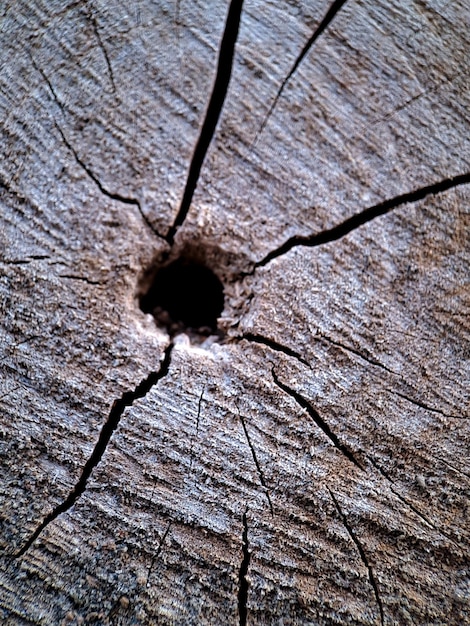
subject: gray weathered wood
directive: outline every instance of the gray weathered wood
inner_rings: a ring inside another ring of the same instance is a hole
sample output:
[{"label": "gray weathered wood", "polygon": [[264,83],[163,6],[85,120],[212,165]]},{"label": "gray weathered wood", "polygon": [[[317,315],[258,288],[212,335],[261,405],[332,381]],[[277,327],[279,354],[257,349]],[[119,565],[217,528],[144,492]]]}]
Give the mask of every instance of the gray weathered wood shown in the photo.
[{"label": "gray weathered wood", "polygon": [[[282,82],[329,7],[321,1],[277,3],[245,0],[229,89],[189,212],[170,249],[165,237],[179,209],[189,165],[211,90],[228,2],[48,2],[20,0],[1,7],[0,84],[1,153],[0,172],[0,386],[0,621],[9,624],[245,624],[300,624],[464,624],[469,622],[469,282],[470,128],[468,2],[346,2],[289,79],[261,134],[260,129]],[[175,337],[168,373],[124,411],[102,457],[74,505],[47,525],[25,552],[21,552],[43,520],[73,492],[116,401],[160,369],[171,340],[137,304],[149,266],[166,252],[173,258],[183,252],[206,262],[225,281],[226,303],[220,322],[225,340],[193,344],[185,334]],[[397,204],[335,240],[316,246],[299,245],[263,264],[263,260],[290,238],[325,232],[370,207],[395,198]],[[449,180],[445,191],[432,187],[418,200],[419,190]]]}]

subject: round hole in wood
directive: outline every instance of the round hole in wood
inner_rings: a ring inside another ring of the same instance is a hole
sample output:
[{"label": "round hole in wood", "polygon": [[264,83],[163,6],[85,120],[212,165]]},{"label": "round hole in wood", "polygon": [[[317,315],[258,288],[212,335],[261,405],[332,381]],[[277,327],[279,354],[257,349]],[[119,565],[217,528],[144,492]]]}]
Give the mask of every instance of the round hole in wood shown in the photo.
[{"label": "round hole in wood", "polygon": [[183,331],[187,330],[203,335],[209,335],[217,332],[217,319],[221,314],[224,307],[224,292],[222,283],[211,269],[200,263],[186,258],[179,258],[158,270],[149,289],[140,299],[140,307],[146,313],[151,313],[155,318],[159,326],[166,328],[171,336]]}]

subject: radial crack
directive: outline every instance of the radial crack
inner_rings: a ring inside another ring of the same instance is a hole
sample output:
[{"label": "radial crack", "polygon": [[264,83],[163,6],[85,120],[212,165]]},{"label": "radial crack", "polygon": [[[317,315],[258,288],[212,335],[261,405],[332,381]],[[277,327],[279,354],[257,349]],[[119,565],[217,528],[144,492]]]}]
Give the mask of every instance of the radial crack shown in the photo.
[{"label": "radial crack", "polygon": [[172,522],[170,521],[159,542],[156,553],[153,556],[147,573],[146,586],[147,588],[149,585],[149,581],[152,570],[156,561],[160,555],[161,551],[162,551],[163,545],[169,532],[171,528]]},{"label": "radial crack", "polygon": [[470,473],[463,471],[439,456],[434,454],[431,453],[433,452],[429,452],[430,456],[442,463],[458,474],[466,478],[470,478]]},{"label": "radial crack", "polygon": [[84,282],[90,285],[103,285],[104,283],[102,282],[93,280],[83,276],[68,274],[59,274],[58,276],[61,278],[80,281]]},{"label": "radial crack", "polygon": [[248,507],[246,507],[243,517],[242,548],[242,554],[243,556],[239,572],[238,608],[239,612],[239,626],[246,626],[247,620],[247,604],[249,583],[248,582],[247,577],[251,556],[249,549],[248,530],[247,517]]},{"label": "radial crack", "polygon": [[272,372],[273,380],[282,390],[295,400],[298,405],[305,410],[315,423],[324,433],[341,453],[359,468],[364,471],[364,468],[349,449],[339,441],[338,437],[334,434],[328,425],[306,399],[297,392],[281,382],[278,378],[273,367]]},{"label": "radial crack", "polygon": [[260,261],[255,264],[255,268],[264,266],[274,259],[285,254],[295,247],[301,246],[308,247],[314,247],[335,241],[340,239],[359,227],[407,203],[413,203],[423,199],[430,195],[434,195],[456,187],[470,183],[470,172],[464,174],[444,179],[438,182],[392,198],[370,207],[352,216],[341,223],[331,228],[309,236],[293,236],[279,247],[269,253]]},{"label": "radial crack", "polygon": [[142,218],[151,231],[158,237],[162,239],[162,236],[155,228],[143,211],[140,202],[134,198],[123,196],[119,194],[108,191],[93,172],[80,158],[75,150],[66,138],[64,133],[57,123],[54,123],[64,143],[72,153],[77,163],[85,172],[103,194],[113,200],[115,200],[128,205],[136,206]]},{"label": "radial crack", "polygon": [[[205,387],[199,396],[197,413],[196,420],[196,434],[195,436],[197,440],[199,435],[200,419],[201,410],[203,397],[205,391]],[[190,471],[191,473],[193,463],[194,453],[194,436],[191,441],[190,460]]]},{"label": "radial crack", "polygon": [[336,341],[329,337],[325,335],[320,333],[315,337],[342,349],[353,354],[354,354],[372,365],[377,366],[382,368],[386,371],[392,374],[397,375],[397,373],[387,367],[378,361],[365,356],[364,354],[357,350],[351,347]]},{"label": "radial crack", "polygon": [[142,398],[163,378],[167,375],[170,367],[173,343],[170,343],[164,351],[164,357],[158,371],[152,372],[131,391],[124,392],[122,396],[114,401],[107,419],[101,430],[96,444],[90,456],[84,466],[81,474],[74,487],[64,501],[49,513],[39,525],[21,549],[15,554],[16,558],[20,557],[28,550],[44,529],[60,515],[69,510],[82,495],[86,489],[87,483],[95,467],[99,464],[113,434],[118,426],[125,409],[133,404],[135,400]]},{"label": "radial crack", "polygon": [[417,515],[427,526],[438,532],[447,539],[453,543],[456,547],[465,552],[465,548],[457,542],[447,533],[437,526],[414,505],[394,489],[395,482],[378,464],[371,456],[367,455],[367,457],[371,463],[390,484],[390,489],[397,499],[398,499]]},{"label": "radial crack", "polygon": [[238,35],[243,0],[231,0],[226,21],[224,32],[220,46],[216,76],[209,102],[191,162],[181,203],[176,217],[165,238],[171,246],[178,228],[182,225],[189,211],[200,173],[206,154],[213,137],[226,96],[231,76],[235,46]]},{"label": "radial crack", "polygon": [[33,255],[26,259],[0,259],[0,263],[7,265],[13,265],[11,266],[20,265],[24,265],[29,264],[37,260],[43,260],[50,259],[50,257],[46,255]]},{"label": "radial crack", "polygon": [[[100,181],[92,171],[80,158],[66,137],[59,125],[55,121],[55,125],[64,143],[74,156],[77,163],[86,173],[92,180],[103,194],[112,199],[126,204],[136,206],[142,218],[148,227],[158,238],[164,238],[155,228],[143,211],[140,202],[136,199],[123,196],[119,194],[113,193],[104,188]],[[54,100],[63,113],[65,108],[55,92],[50,81],[44,72],[35,62],[34,58],[30,52],[28,52],[34,67],[41,75],[48,86]],[[110,72],[111,79],[113,86],[115,92],[114,80],[111,67],[105,48],[101,43]],[[93,16],[89,15],[90,18],[95,25],[95,31],[100,43],[101,41]]]},{"label": "radial crack", "polygon": [[273,113],[286,85],[294,74],[305,57],[308,53],[315,42],[318,38],[329,25],[347,0],[335,0],[332,4],[321,22],[310,38],[307,42],[292,66],[289,72],[281,84],[271,105],[252,144],[252,148],[256,144],[259,138]]},{"label": "radial crack", "polygon": [[88,12],[87,10],[88,17],[93,27],[94,33],[104,57],[108,70],[110,81],[112,88],[112,93],[116,93],[116,88],[115,84],[113,71],[111,63],[105,46],[101,38],[97,23],[95,18],[91,7],[87,6]]},{"label": "radial crack", "polygon": [[389,393],[397,396],[425,410],[442,415],[444,417],[452,419],[468,419],[469,416],[460,416],[456,415],[448,414],[441,410],[436,408],[431,407],[428,405],[418,400],[412,398],[406,395],[396,391],[389,389]]},{"label": "radial crack", "polygon": [[257,458],[254,447],[250,439],[245,420],[237,405],[238,413],[243,429],[246,439],[248,445],[251,451],[252,456],[259,475],[260,482],[265,491],[270,510],[272,515],[274,516],[274,512],[272,503],[269,491],[265,481],[263,472]]},{"label": "radial crack", "polygon": [[248,332],[243,334],[239,338],[247,341],[264,345],[270,348],[275,351],[283,353],[288,356],[295,358],[303,364],[310,368],[311,368],[310,364],[297,352],[292,349],[269,338],[263,336],[259,334],[253,333]]},{"label": "radial crack", "polygon": [[409,98],[385,115],[385,116],[374,121],[373,124],[383,123],[424,96],[435,93],[447,85],[453,83],[463,75],[463,71],[459,71],[452,75],[443,78],[442,82],[436,84],[432,87],[424,89],[419,93]]},{"label": "radial crack", "polygon": [[66,111],[64,105],[58,97],[48,77],[44,71],[37,65],[33,56],[29,50],[27,52],[30,58],[33,66],[36,70],[42,77],[48,87],[53,99],[62,112]]},{"label": "radial crack", "polygon": [[196,425],[196,436],[198,436],[199,432],[200,418],[202,402],[205,389],[206,388],[204,388],[201,393],[199,398]]},{"label": "radial crack", "polygon": [[373,569],[369,562],[366,554],[361,543],[353,529],[349,523],[347,517],[343,512],[336,498],[330,489],[328,488],[329,493],[347,531],[351,539],[358,549],[361,559],[368,571],[369,581],[373,589],[380,615],[381,626],[384,626],[384,613],[382,601],[379,593],[379,589],[375,578]]}]

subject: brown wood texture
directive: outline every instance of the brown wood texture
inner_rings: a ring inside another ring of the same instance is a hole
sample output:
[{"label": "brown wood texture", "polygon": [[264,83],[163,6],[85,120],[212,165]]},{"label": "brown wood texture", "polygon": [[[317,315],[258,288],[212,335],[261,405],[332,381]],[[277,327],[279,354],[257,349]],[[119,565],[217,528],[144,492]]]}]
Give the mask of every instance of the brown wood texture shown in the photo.
[{"label": "brown wood texture", "polygon": [[[0,6],[0,313],[0,622],[13,625],[138,624],[379,624],[470,624],[469,422],[470,352],[469,347],[470,9],[466,0],[270,2],[263,0],[216,2],[16,0]],[[197,343],[184,332],[173,339],[139,308],[138,297],[156,260],[182,254],[207,264],[225,284],[225,306],[218,325],[225,335]],[[223,108],[186,213],[179,213],[194,152],[213,93],[221,42],[236,34],[236,23],[225,21],[242,8],[233,61],[220,63]]]}]

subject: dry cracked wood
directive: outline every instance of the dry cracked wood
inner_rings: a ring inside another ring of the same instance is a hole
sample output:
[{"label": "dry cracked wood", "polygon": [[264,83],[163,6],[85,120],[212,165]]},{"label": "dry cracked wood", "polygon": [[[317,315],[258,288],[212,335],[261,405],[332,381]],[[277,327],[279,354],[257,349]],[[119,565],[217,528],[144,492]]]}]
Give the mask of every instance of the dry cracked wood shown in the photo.
[{"label": "dry cracked wood", "polygon": [[[0,85],[1,132],[0,385],[0,620],[8,624],[469,624],[470,568],[469,482],[469,258],[470,148],[468,71],[470,10],[464,1],[374,2],[209,2],[19,1],[1,8]],[[170,335],[138,307],[154,267],[182,256],[207,264],[224,283],[225,301],[217,335],[197,339],[193,333]]]}]

